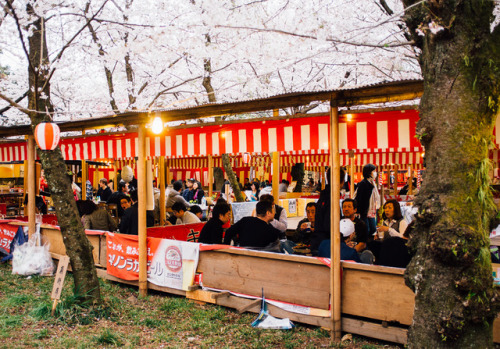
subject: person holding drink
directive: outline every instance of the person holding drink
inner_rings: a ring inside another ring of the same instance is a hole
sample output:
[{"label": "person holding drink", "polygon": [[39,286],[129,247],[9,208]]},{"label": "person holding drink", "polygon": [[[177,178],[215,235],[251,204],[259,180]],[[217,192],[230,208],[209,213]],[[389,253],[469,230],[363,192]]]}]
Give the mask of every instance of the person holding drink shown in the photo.
[{"label": "person holding drink", "polygon": [[408,225],[404,219],[402,215],[400,205],[398,201],[394,199],[391,199],[386,202],[383,207],[384,211],[382,216],[383,220],[382,225],[377,227],[377,235],[374,239],[385,239],[390,237],[394,237],[405,238],[404,235]]}]

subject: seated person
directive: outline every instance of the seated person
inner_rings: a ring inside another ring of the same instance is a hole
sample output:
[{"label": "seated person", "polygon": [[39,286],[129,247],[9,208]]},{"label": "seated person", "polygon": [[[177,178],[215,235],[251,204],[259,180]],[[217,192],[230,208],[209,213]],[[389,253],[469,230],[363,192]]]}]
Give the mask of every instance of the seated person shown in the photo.
[{"label": "seated person", "polygon": [[223,234],[224,232],[223,225],[229,222],[231,215],[231,210],[229,204],[225,203],[219,203],[214,206],[212,213],[212,218],[205,224],[200,233],[199,237],[198,242],[202,243],[213,244],[222,244],[223,240]]},{"label": "seated person", "polygon": [[201,222],[199,218],[194,214],[191,212],[186,210],[186,206],[181,202],[175,202],[172,207],[172,211],[174,216],[178,218],[177,219],[176,224],[184,224],[199,223]]},{"label": "seated person", "polygon": [[280,206],[275,204],[274,197],[269,194],[265,194],[260,196],[260,201],[265,201],[270,202],[273,208],[274,214],[274,218],[270,222],[271,225],[280,231],[280,239],[284,239],[286,238],[285,234],[287,229],[287,213],[284,208]]},{"label": "seated person", "polygon": [[120,201],[120,206],[123,210],[124,213],[128,208],[132,206],[131,199],[129,196],[124,196]]},{"label": "seated person", "polygon": [[190,212],[196,215],[200,220],[200,221],[203,220],[203,212],[201,208],[197,205],[194,205],[190,207]]},{"label": "seated person", "polygon": [[[407,182],[403,188],[399,191],[399,195],[409,195],[410,177],[408,177]],[[414,193],[416,192],[417,188],[417,178],[414,177],[412,181],[412,189]]]},{"label": "seated person", "polygon": [[106,231],[116,231],[117,227],[116,221],[110,214],[107,210],[98,207],[93,201],[89,200],[84,200],[86,209],[83,216],[85,229],[99,230]]},{"label": "seated person", "polygon": [[[122,216],[119,229],[120,233],[125,234],[138,235],[139,230],[138,213],[138,197],[137,190],[131,190],[130,193],[130,197],[132,204],[129,208],[126,209],[123,216]],[[147,211],[146,216],[147,220],[146,225],[148,227],[154,226],[154,215],[153,211]]]},{"label": "seated person", "polygon": [[111,194],[111,195],[107,201],[107,204],[116,204],[117,206],[117,211],[118,217],[122,216],[124,212],[124,210],[121,205],[121,200],[126,197],[128,197],[127,193],[128,191],[128,184],[121,180],[118,184],[117,191]]},{"label": "seated person", "polygon": [[383,220],[382,225],[377,227],[377,232],[374,236],[375,240],[370,242],[368,248],[374,253],[377,264],[379,263],[380,253],[383,241],[392,237],[396,237],[403,238],[405,232],[407,228],[407,224],[402,215],[400,205],[398,201],[394,199],[386,201],[383,207],[384,211],[382,215]]},{"label": "seated person", "polygon": [[[47,206],[44,200],[41,196],[35,196],[35,213],[38,214],[47,214]],[[24,204],[26,208],[28,204],[28,195],[30,194],[26,194],[25,197]],[[27,213],[27,208],[26,211]]]},{"label": "seated person", "polygon": [[411,229],[412,224],[410,224],[404,233],[403,237],[390,237],[382,241],[378,260],[376,264],[385,266],[401,268],[406,268],[411,259],[411,257],[407,245],[408,238],[408,234]]},{"label": "seated person", "polygon": [[296,243],[301,243],[305,245],[310,245],[311,232],[314,232],[314,227],[316,207],[316,203],[311,202],[306,205],[306,218],[302,219],[298,224],[297,228],[294,233],[290,236],[290,240]]},{"label": "seated person", "polygon": [[[341,255],[340,260],[353,260],[357,262],[361,263],[361,259],[355,249],[348,246],[348,243],[354,239],[355,235],[355,227],[353,222],[349,219],[342,219],[340,222],[341,244],[340,253]],[[330,245],[332,240],[323,240],[320,244],[318,250],[318,256],[321,257],[330,258],[331,254]]]},{"label": "seated person", "polygon": [[259,201],[256,206],[256,213],[257,217],[244,217],[227,230],[223,242],[225,244],[230,244],[232,240],[237,245],[248,248],[272,251],[279,251],[279,239],[280,231],[269,224],[274,218],[273,208],[271,202],[267,201]]},{"label": "seated person", "polygon": [[366,249],[367,245],[368,235],[368,231],[366,225],[363,220],[356,216],[357,210],[357,205],[356,200],[352,199],[345,199],[342,203],[342,209],[344,217],[350,219],[354,223],[355,227],[355,231],[356,235],[354,239],[350,244],[350,247],[354,248],[357,252],[361,252]]}]

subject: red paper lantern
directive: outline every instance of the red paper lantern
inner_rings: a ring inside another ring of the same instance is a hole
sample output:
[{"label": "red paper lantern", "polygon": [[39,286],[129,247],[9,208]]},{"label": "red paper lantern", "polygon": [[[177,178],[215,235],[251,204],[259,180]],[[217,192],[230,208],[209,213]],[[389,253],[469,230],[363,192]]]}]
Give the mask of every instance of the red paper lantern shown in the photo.
[{"label": "red paper lantern", "polygon": [[34,135],[37,144],[40,149],[45,150],[54,150],[57,146],[59,142],[60,136],[60,130],[57,124],[53,123],[41,123],[36,126]]},{"label": "red paper lantern", "polygon": [[248,164],[250,162],[251,156],[249,153],[244,153],[242,157],[243,161],[244,164]]}]

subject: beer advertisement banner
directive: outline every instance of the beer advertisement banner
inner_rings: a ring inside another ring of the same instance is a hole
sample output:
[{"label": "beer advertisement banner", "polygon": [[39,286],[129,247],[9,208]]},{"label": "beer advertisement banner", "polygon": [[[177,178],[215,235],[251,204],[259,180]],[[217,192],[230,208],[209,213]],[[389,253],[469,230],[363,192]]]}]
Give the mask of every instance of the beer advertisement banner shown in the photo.
[{"label": "beer advertisement banner", "polygon": [[190,242],[179,241],[163,239],[150,238],[149,245],[155,252],[149,267],[148,276],[148,281],[156,285],[168,287],[187,291],[189,286],[193,284],[199,256],[199,244]]},{"label": "beer advertisement banner", "polygon": [[[188,242],[154,238],[147,238],[148,270],[148,281],[157,285],[167,287],[183,290],[187,290],[193,283],[199,257],[199,244]],[[129,235],[112,233],[108,233],[106,238],[107,240],[107,273],[124,280],[138,280],[139,264],[138,259],[139,255],[138,244],[138,237],[134,235]]]}]

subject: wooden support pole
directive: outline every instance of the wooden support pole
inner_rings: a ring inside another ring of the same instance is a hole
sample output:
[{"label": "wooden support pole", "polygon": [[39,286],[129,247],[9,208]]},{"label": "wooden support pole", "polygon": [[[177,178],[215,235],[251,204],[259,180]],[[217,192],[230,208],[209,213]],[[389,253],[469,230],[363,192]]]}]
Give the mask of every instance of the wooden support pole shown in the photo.
[{"label": "wooden support pole", "polygon": [[93,175],[93,184],[98,190],[99,188],[99,166],[97,165],[95,165],[95,169]]},{"label": "wooden support pole", "polygon": [[[28,185],[29,187],[28,180],[29,182],[28,171],[29,162],[30,161],[26,160],[24,162],[24,174],[23,191],[24,195],[23,196],[23,203],[25,198],[25,197],[28,192]],[[25,207],[25,211],[24,212],[26,217],[27,213],[27,207]]]},{"label": "wooden support pole", "polygon": [[41,163],[35,163],[35,174],[36,178],[35,183],[35,191],[37,196],[41,195],[40,194],[40,184],[41,172],[42,168]]},{"label": "wooden support pole", "polygon": [[340,166],[339,145],[338,108],[335,101],[332,100],[330,112],[330,154],[331,174],[330,194],[331,198],[330,212],[331,236],[331,260],[330,283],[331,298],[332,318],[332,327],[333,331],[332,340],[336,342],[340,341],[341,337],[341,285],[340,242],[340,212],[339,208],[340,196]]},{"label": "wooden support pole", "polygon": [[160,156],[159,161],[159,175],[160,197],[159,203],[160,207],[160,226],[161,226],[165,225],[166,217],[166,199],[165,192],[166,188],[165,181],[166,183],[165,170],[165,158],[164,156]]},{"label": "wooden support pole", "polygon": [[139,296],[143,297],[147,296],[147,235],[146,212],[146,169],[145,146],[145,124],[139,125],[138,138],[138,153],[137,172],[138,176],[137,180],[138,186],[138,235],[139,257]]},{"label": "wooden support pole", "polygon": [[114,184],[114,190],[117,191],[118,187],[118,161],[116,160],[114,160],[113,165],[114,174],[113,178]]},{"label": "wooden support pole", "polygon": [[212,155],[208,155],[208,181],[209,185],[208,190],[208,196],[211,197],[212,197],[213,187],[213,180],[214,182],[213,173],[213,159]]},{"label": "wooden support pole", "polygon": [[397,163],[395,166],[394,173],[395,171],[394,180],[394,195],[398,195],[398,177],[399,167]]},{"label": "wooden support pole", "polygon": [[166,184],[167,186],[170,185],[172,178],[173,178],[172,173],[170,170],[170,160],[167,160],[166,163]]},{"label": "wooden support pole", "polygon": [[82,200],[86,200],[87,198],[87,191],[86,184],[88,177],[88,168],[87,163],[85,160],[81,160],[81,164],[82,180],[82,195],[81,193]]},{"label": "wooden support pole", "polygon": [[280,156],[279,152],[276,151],[272,153],[272,159],[273,157],[272,164],[273,169],[272,180],[272,192],[274,199],[275,204],[278,204],[279,198],[279,169]]},{"label": "wooden support pole", "polygon": [[356,155],[352,154],[353,155],[350,159],[350,198],[352,198],[354,194],[354,176],[355,160],[355,156]]},{"label": "wooden support pole", "polygon": [[413,195],[413,179],[414,177],[413,164],[411,164],[409,165],[410,173],[409,180],[410,178],[409,186],[408,195]]},{"label": "wooden support pole", "polygon": [[35,230],[36,218],[35,201],[36,203],[35,193],[36,195],[35,161],[35,145],[34,136],[30,135],[27,140],[28,172],[28,202],[27,214],[28,216],[28,233],[30,237],[34,234]]},{"label": "wooden support pole", "polygon": [[326,177],[325,172],[325,168],[323,165],[321,168],[320,178],[321,182],[321,190],[324,190],[326,185],[325,180]]}]

